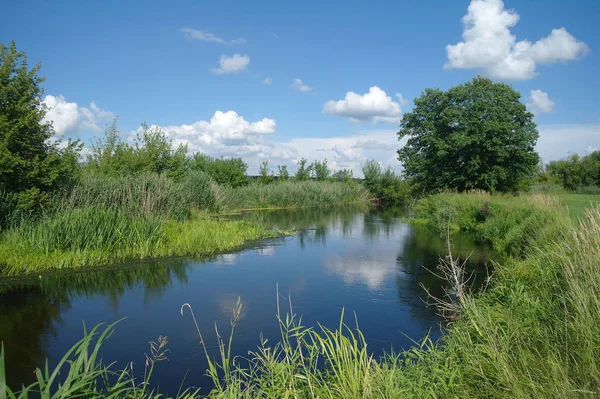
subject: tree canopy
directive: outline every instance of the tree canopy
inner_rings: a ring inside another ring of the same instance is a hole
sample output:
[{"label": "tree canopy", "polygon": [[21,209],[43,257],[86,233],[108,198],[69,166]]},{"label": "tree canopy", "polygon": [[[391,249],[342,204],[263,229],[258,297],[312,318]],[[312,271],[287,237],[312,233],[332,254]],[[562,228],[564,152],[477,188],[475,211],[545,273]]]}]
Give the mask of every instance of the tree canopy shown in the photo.
[{"label": "tree canopy", "polygon": [[17,49],[13,41],[9,46],[0,43],[0,198],[0,203],[14,202],[16,208],[26,211],[31,211],[44,204],[48,197],[48,192],[70,183],[74,178],[75,171],[78,167],[78,156],[79,144],[70,142],[61,144],[53,137],[55,133],[52,124],[44,119],[46,111],[42,98],[43,91],[40,85],[45,79],[38,75],[41,66],[38,64],[29,70],[25,54]]},{"label": "tree canopy", "polygon": [[399,159],[403,164],[405,176],[421,191],[428,192],[450,189],[461,191],[476,189],[491,191],[510,192],[528,188],[532,176],[540,159],[534,148],[539,135],[533,116],[520,100],[520,94],[508,85],[494,82],[486,78],[476,77],[471,81],[444,91],[437,89],[426,89],[415,101],[414,110],[404,115],[398,134],[399,139],[408,138],[406,145],[398,151]]}]

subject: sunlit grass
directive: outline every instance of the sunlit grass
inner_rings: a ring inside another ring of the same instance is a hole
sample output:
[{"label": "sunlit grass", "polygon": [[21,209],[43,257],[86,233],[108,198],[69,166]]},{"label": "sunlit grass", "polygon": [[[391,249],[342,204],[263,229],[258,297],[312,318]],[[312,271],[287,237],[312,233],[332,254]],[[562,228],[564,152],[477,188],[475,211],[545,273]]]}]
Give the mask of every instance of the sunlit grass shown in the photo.
[{"label": "sunlit grass", "polygon": [[192,218],[184,221],[178,221],[152,216],[128,216],[118,210],[110,210],[94,207],[62,212],[46,217],[35,223],[25,223],[0,235],[0,252],[4,254],[0,261],[0,270],[3,275],[10,276],[39,272],[51,269],[60,269],[106,265],[127,260],[172,256],[204,256],[240,248],[246,241],[275,236],[280,233],[272,231],[266,226],[257,222],[220,220],[198,214]]}]

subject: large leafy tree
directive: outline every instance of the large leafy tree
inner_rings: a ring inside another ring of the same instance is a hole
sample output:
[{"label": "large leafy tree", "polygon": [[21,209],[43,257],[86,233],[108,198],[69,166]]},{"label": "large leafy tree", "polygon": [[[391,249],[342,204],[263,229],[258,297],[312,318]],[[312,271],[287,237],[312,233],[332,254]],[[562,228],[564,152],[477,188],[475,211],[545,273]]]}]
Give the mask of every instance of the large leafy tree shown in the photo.
[{"label": "large leafy tree", "polygon": [[8,197],[19,210],[30,211],[44,204],[48,197],[49,192],[72,181],[78,165],[78,155],[79,143],[70,143],[62,147],[53,139],[54,131],[51,123],[44,120],[46,110],[42,101],[43,91],[40,85],[45,79],[38,75],[40,68],[39,64],[29,70],[25,54],[17,49],[13,41],[9,46],[0,43],[0,197],[0,202],[6,204]]},{"label": "large leafy tree", "polygon": [[527,188],[539,162],[539,157],[534,149],[539,134],[532,115],[520,101],[520,94],[506,84],[493,82],[487,78],[478,77],[469,82],[444,91],[437,89],[427,89],[415,101],[415,108],[404,116],[398,133],[399,139],[408,138],[406,145],[398,151],[399,159],[403,164],[405,176],[419,189],[425,192],[432,192],[447,189],[462,191],[476,189],[491,191],[512,192]]}]

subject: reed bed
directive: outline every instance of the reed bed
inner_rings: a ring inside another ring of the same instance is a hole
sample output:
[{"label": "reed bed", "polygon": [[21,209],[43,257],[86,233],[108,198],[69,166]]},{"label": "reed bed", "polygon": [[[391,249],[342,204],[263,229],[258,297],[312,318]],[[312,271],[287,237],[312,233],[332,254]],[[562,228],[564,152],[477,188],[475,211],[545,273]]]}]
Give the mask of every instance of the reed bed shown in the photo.
[{"label": "reed bed", "polygon": [[49,215],[36,222],[23,222],[20,226],[4,232],[0,237],[0,252],[4,254],[0,262],[0,275],[12,276],[39,272],[54,269],[100,266],[129,260],[173,256],[207,256],[240,248],[246,241],[275,236],[282,233],[273,231],[263,224],[257,222],[241,221],[220,221],[208,216],[198,214],[188,220],[180,221],[153,216],[129,216],[119,209],[113,210],[100,207],[88,207],[64,211]]},{"label": "reed bed", "polygon": [[373,199],[371,195],[362,185],[352,182],[308,181],[283,181],[266,185],[256,183],[230,190],[227,196],[226,204],[229,209],[300,208],[323,208],[344,205],[370,205]]}]

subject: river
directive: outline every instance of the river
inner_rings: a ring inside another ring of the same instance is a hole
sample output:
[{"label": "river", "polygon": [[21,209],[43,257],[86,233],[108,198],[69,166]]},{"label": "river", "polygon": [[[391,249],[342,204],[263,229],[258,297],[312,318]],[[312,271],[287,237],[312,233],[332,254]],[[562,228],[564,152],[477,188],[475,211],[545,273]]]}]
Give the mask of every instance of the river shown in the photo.
[{"label": "river", "polygon": [[[88,328],[102,322],[113,322],[123,318],[102,351],[103,358],[122,368],[133,361],[136,374],[143,374],[145,353],[149,353],[149,342],[161,335],[168,336],[169,360],[157,364],[154,382],[160,382],[160,392],[175,394],[187,372],[184,384],[210,388],[210,381],[205,376],[206,364],[190,314],[180,315],[181,304],[188,303],[192,306],[209,347],[215,349],[214,322],[225,336],[229,333],[232,308],[240,297],[243,306],[233,345],[233,352],[244,357],[259,344],[261,334],[272,343],[278,340],[279,332],[276,316],[276,285],[285,301],[291,297],[294,313],[303,315],[303,325],[337,326],[343,307],[346,311],[348,324],[354,325],[354,311],[371,351],[376,355],[409,347],[428,334],[435,340],[441,333],[440,320],[434,309],[425,305],[422,284],[436,295],[441,295],[443,283],[424,268],[435,270],[439,257],[444,255],[445,243],[438,233],[414,227],[402,221],[400,212],[340,209],[325,211],[276,211],[247,214],[241,217],[258,218],[282,229],[300,229],[297,235],[247,244],[245,249],[207,259],[166,259],[121,265],[91,272],[57,273],[0,284],[0,340],[4,342],[8,383],[14,389],[22,383],[32,381],[34,367],[42,365],[46,356],[54,363],[82,336],[83,321]],[[472,252],[468,267],[480,273],[489,258],[487,250],[474,244],[469,237],[459,235],[453,238],[455,253],[464,255]]]}]

